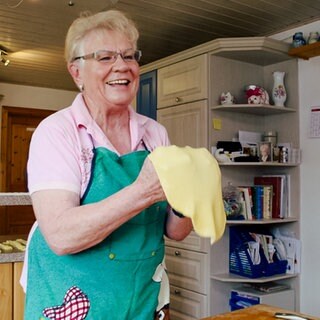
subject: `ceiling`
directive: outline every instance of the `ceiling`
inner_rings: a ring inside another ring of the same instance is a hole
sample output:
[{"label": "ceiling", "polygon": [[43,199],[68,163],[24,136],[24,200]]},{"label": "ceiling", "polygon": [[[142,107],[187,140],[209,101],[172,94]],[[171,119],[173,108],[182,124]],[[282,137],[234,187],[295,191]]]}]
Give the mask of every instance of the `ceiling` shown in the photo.
[{"label": "ceiling", "polygon": [[87,10],[94,12],[114,8],[124,11],[135,21],[140,32],[139,48],[143,51],[142,65],[217,38],[233,37],[266,36],[320,19],[320,0],[85,0],[0,0],[0,46],[7,50],[10,63],[7,67],[0,63],[0,82],[70,90],[77,90],[66,69],[66,65],[63,56],[64,39],[68,28],[71,23],[82,11]]}]

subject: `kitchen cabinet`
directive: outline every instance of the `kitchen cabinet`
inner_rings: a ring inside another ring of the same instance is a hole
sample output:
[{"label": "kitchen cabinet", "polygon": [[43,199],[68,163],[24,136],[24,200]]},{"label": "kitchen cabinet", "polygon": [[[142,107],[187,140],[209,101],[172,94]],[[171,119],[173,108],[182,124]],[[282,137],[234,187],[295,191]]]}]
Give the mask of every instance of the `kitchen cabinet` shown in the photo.
[{"label": "kitchen cabinet", "polygon": [[158,121],[166,127],[171,143],[175,145],[183,147],[187,145],[194,147],[207,147],[208,143],[208,129],[207,125],[208,121],[208,111],[207,100],[196,101],[188,103],[158,110],[157,115]]},{"label": "kitchen cabinet", "polygon": [[208,98],[207,97],[207,76],[208,72],[207,65],[207,55],[200,55],[195,57],[158,69],[158,87],[157,91],[158,99],[158,109],[164,108],[171,106]]},{"label": "kitchen cabinet", "polygon": [[9,262],[10,263],[0,263],[0,318],[3,320],[23,320],[24,294],[20,286],[19,281],[22,269],[23,262],[17,262],[13,263]]},{"label": "kitchen cabinet", "polygon": [[168,271],[170,286],[170,293],[171,297],[170,308],[171,319],[176,320],[196,320],[207,315],[209,311],[209,299],[208,295],[209,287],[208,279],[209,273],[209,251],[210,247],[209,242],[204,239],[199,237],[194,231],[189,236],[181,242],[177,242],[172,240],[166,239],[166,264]]},{"label": "kitchen cabinet", "polygon": [[[207,55],[200,55],[158,69],[158,103],[157,120],[166,127],[171,143],[178,146],[208,147],[208,96],[207,91],[208,80]],[[200,239],[193,231],[184,241],[178,242],[166,240],[166,262],[170,283],[171,295],[170,312],[172,320],[195,320],[208,314],[208,291],[209,263],[208,246],[204,244],[206,240]]]},{"label": "kitchen cabinet", "polygon": [[[277,131],[280,142],[291,142],[295,148],[299,148],[298,75],[297,60],[288,55],[289,44],[265,37],[254,37],[250,38],[233,38],[217,39],[143,67],[144,71],[158,69],[158,121],[167,128],[171,142],[180,146],[206,147],[210,150],[217,142],[237,139],[238,130],[253,131]],[[171,315],[173,320],[182,319],[194,319],[229,311],[229,299],[231,290],[240,283],[256,282],[263,283],[277,280],[288,284],[295,293],[295,307],[299,310],[299,274],[284,274],[266,278],[252,279],[229,274],[229,225],[260,225],[272,231],[275,227],[281,231],[292,232],[299,238],[300,196],[299,166],[290,164],[268,163],[233,163],[220,166],[223,186],[230,182],[234,185],[253,184],[253,176],[264,174],[291,174],[291,211],[288,219],[228,222],[222,239],[210,247],[209,239],[200,238],[192,232],[183,242],[166,241],[166,259],[168,272],[171,283]],[[285,107],[276,107],[272,105],[254,106],[247,104],[244,87],[253,83],[263,87],[271,94],[274,71],[286,71],[285,85],[288,95]],[[229,91],[237,98],[236,104],[220,106],[220,94]]]},{"label": "kitchen cabinet", "polygon": [[24,310],[25,293],[24,292],[20,284],[20,279],[23,267],[23,262],[16,262],[14,263],[13,264],[13,316],[14,314],[13,320],[23,320]]}]

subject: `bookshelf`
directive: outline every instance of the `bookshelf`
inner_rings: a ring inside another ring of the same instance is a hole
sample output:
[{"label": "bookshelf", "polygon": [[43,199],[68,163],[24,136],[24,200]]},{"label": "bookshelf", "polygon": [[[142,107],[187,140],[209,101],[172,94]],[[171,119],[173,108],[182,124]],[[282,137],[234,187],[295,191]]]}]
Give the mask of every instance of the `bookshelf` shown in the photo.
[{"label": "bookshelf", "polygon": [[[294,148],[299,148],[299,142],[298,81],[298,73],[297,60],[287,55],[287,58],[281,61],[270,57],[267,64],[262,65],[256,60],[247,61],[239,60],[236,56],[219,55],[211,54],[210,59],[210,80],[211,88],[209,100],[209,147],[216,146],[217,141],[235,141],[239,130],[259,132],[272,131],[278,131],[278,142],[290,142]],[[283,219],[239,220],[228,220],[226,230],[222,239],[211,248],[210,260],[211,302],[211,315],[229,311],[229,299],[231,290],[237,285],[245,283],[265,283],[276,281],[288,285],[294,292],[294,307],[299,310],[299,274],[295,273],[290,274],[286,273],[278,274],[266,277],[250,278],[229,273],[229,240],[231,227],[260,228],[269,230],[272,234],[274,230],[293,233],[299,239],[300,208],[299,191],[299,164],[291,163],[259,162],[232,162],[220,164],[223,187],[230,183],[234,186],[254,185],[254,176],[269,175],[290,175],[291,184],[290,193],[290,211],[287,217]],[[285,85],[289,96],[284,107],[277,107],[272,104],[271,94],[273,83],[272,73],[276,71],[286,71]],[[270,96],[270,105],[248,105],[246,101],[244,88],[250,84],[257,84],[266,89]],[[236,98],[237,103],[232,105],[219,105],[220,93],[230,91]],[[269,49],[263,47],[259,49],[267,55]],[[222,125],[216,129],[214,125],[214,119]]]}]

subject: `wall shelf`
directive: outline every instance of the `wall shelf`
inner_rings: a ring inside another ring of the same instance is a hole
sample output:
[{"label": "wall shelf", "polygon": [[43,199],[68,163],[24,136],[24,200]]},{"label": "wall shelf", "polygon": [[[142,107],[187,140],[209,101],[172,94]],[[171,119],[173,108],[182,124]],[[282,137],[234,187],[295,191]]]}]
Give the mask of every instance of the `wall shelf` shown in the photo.
[{"label": "wall shelf", "polygon": [[295,109],[287,107],[280,107],[272,105],[265,105],[243,104],[229,104],[227,105],[220,105],[212,107],[211,106],[211,110],[215,110],[231,112],[247,113],[251,114],[264,115],[276,114],[293,112],[297,111]]},{"label": "wall shelf", "polygon": [[219,163],[219,166],[247,166],[266,167],[295,167],[300,165],[297,163],[287,163],[269,162],[228,162],[222,163],[223,162]]},{"label": "wall shelf", "polygon": [[312,44],[302,46],[297,48],[293,48],[289,50],[288,54],[291,56],[301,58],[305,60],[307,60],[310,58],[320,55],[320,41],[319,41]]},{"label": "wall shelf", "polygon": [[267,277],[255,278],[254,279],[250,278],[242,277],[234,274],[228,273],[221,273],[223,274],[219,274],[211,275],[211,279],[217,280],[223,282],[227,282],[244,283],[242,282],[251,283],[262,283],[280,280],[292,278],[297,277],[297,274],[281,274]]},{"label": "wall shelf", "polygon": [[280,219],[268,219],[250,220],[227,220],[227,225],[266,225],[292,222],[296,222],[299,220],[296,218],[292,218],[288,217],[290,218]]}]

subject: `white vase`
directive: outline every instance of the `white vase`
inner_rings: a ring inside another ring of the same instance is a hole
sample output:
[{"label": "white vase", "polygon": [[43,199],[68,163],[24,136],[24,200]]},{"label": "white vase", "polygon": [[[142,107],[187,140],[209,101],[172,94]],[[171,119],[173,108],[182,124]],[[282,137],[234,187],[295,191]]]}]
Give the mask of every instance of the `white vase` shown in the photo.
[{"label": "white vase", "polygon": [[284,104],[286,100],[287,96],[286,90],[284,84],[284,80],[285,72],[277,71],[273,73],[274,82],[273,86],[272,95],[273,101],[275,106],[284,107]]}]

